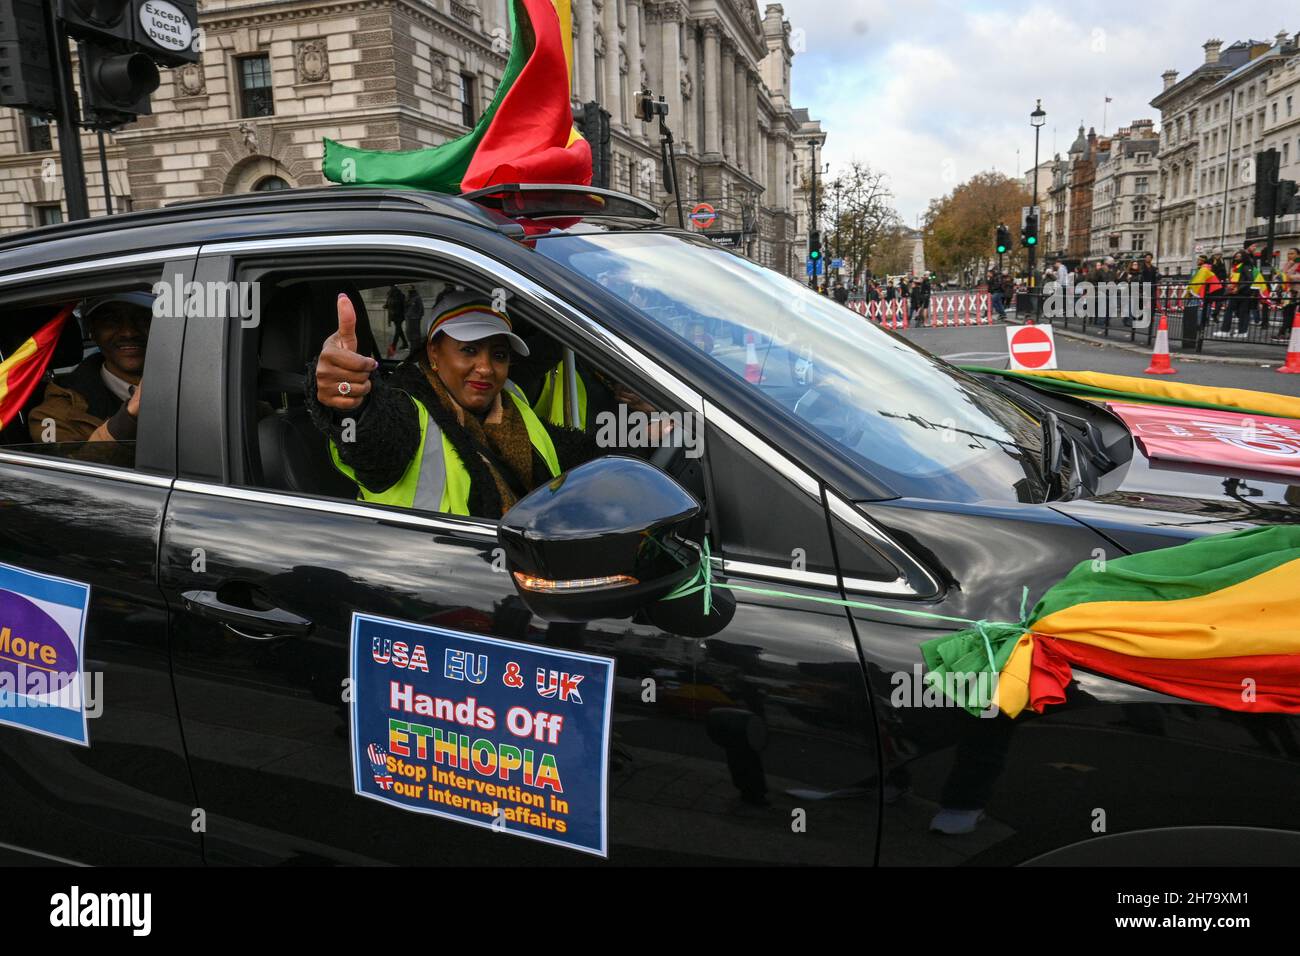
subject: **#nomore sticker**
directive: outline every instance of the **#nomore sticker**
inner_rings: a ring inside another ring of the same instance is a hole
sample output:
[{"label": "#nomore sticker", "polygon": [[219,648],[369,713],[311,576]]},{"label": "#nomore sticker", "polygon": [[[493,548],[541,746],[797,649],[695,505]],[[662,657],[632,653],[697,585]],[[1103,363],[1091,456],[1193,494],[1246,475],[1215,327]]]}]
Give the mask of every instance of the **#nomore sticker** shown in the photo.
[{"label": "#nomore sticker", "polygon": [[614,668],[613,659],[534,646],[353,612],[350,653],[353,688],[351,716],[354,793],[411,811],[430,814],[607,857],[607,779]]},{"label": "#nomore sticker", "polygon": [[6,725],[89,747],[85,691],[82,670],[84,631],[90,592],[89,585],[0,564],[0,725]]}]

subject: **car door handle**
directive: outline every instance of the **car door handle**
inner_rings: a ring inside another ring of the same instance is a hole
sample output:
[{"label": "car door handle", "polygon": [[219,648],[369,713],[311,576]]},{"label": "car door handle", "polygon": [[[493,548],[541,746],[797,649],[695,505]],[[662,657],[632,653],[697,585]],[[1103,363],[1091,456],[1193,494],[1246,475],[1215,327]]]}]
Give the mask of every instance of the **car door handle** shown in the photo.
[{"label": "car door handle", "polygon": [[185,609],[199,617],[224,624],[239,636],[254,640],[270,640],[279,638],[307,636],[314,629],[314,623],[310,620],[279,608],[261,610],[242,607],[222,601],[214,591],[195,590],[185,592],[181,595]]}]

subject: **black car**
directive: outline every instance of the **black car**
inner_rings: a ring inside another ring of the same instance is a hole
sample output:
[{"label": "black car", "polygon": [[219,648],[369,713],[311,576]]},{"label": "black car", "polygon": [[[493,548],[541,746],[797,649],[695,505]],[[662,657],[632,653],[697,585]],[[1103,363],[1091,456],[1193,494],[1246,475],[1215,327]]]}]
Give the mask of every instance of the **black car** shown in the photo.
[{"label": "black car", "polygon": [[[92,863],[745,863],[922,864],[1300,859],[1293,793],[1300,785],[1300,725],[1289,715],[1239,715],[1079,670],[1064,703],[1041,714],[983,719],[921,693],[919,645],[957,625],[889,609],[1008,622],[1079,562],[1178,544],[1207,533],[1298,520],[1296,489],[1264,475],[1155,468],[1103,406],[960,370],[772,271],[656,221],[648,203],[596,190],[508,189],[458,199],[406,190],[331,188],[229,197],[36,230],[0,243],[0,354],[8,356],[62,308],[104,294],[151,291],[156,297],[135,443],[43,443],[38,422],[15,418],[0,437],[0,613],[9,613],[8,662],[77,661],[82,695],[58,724],[0,695],[0,860]],[[429,302],[449,283],[501,296],[515,322],[576,355],[575,366],[631,389],[677,420],[678,444],[646,449],[621,433],[601,457],[528,496],[500,522],[363,503],[337,470],[303,403],[305,369],[335,325],[335,297],[345,292],[359,311],[359,345],[389,370],[403,357],[389,344],[384,306],[394,287]],[[68,370],[86,354],[81,328],[67,321],[50,368]],[[702,616],[703,590],[664,600],[702,570],[713,582],[714,618]],[[437,699],[419,681],[454,673],[472,692]],[[484,704],[513,693],[529,707],[483,716]]]}]

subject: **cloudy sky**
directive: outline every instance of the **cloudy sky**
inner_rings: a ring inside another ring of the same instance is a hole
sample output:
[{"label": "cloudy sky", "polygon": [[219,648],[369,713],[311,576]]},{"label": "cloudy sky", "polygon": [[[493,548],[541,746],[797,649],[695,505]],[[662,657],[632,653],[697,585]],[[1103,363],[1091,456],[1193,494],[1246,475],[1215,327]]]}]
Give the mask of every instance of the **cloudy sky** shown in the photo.
[{"label": "cloudy sky", "polygon": [[[1242,21],[1254,23],[1255,40],[1271,39],[1280,30],[1300,30],[1300,10],[1287,15],[1284,3],[1265,5],[1273,12],[1263,16],[1223,1],[1142,2],[1038,0],[1029,3],[998,0],[783,0],[797,52],[792,74],[795,105],[807,107],[829,133],[824,155],[833,169],[856,158],[888,174],[902,218],[912,226],[929,201],[979,171],[993,169],[1012,175],[1033,168],[1034,135],[1028,117],[1039,97],[1048,116],[1041,133],[1040,159],[1067,152],[1081,122],[1102,132],[1104,97],[1108,132],[1137,118],[1160,119],[1148,102],[1162,87],[1161,72],[1172,67],[1183,77],[1204,60],[1203,43],[1214,36],[1229,44],[1239,39]],[[1027,60],[1036,66],[1028,75],[1021,64]]]}]

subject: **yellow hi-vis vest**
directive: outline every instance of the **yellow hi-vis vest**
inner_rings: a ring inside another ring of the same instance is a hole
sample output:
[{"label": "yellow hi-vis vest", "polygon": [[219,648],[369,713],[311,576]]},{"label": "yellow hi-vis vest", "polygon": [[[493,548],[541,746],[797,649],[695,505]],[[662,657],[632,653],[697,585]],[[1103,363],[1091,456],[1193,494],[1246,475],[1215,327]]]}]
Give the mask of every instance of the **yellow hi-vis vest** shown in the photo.
[{"label": "yellow hi-vis vest", "polygon": [[[330,453],[336,469],[357,483],[359,500],[368,502],[465,516],[469,516],[468,502],[471,479],[462,459],[447,437],[433,420],[424,404],[412,397],[419,416],[420,442],[415,454],[401,478],[392,486],[381,492],[370,491],[357,481],[354,471],[340,460],[335,443],[330,441]],[[513,383],[507,383],[505,390],[523,418],[532,445],[542,457],[553,477],[560,475],[558,457],[549,433]]]},{"label": "yellow hi-vis vest", "polygon": [[[534,411],[545,420],[556,426],[564,426],[564,400],[567,388],[564,372],[564,364],[562,360],[557,366],[547,372],[543,388],[533,407]],[[577,375],[578,408],[576,413],[577,419],[573,426],[579,429],[585,428],[587,417],[587,394],[582,375]]]}]

